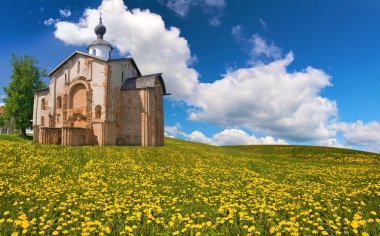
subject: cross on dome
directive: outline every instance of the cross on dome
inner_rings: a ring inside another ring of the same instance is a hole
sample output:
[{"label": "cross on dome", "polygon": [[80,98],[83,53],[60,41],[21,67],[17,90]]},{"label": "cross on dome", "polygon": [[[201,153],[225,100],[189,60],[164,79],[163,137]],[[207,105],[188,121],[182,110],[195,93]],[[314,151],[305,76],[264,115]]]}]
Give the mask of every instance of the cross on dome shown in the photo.
[{"label": "cross on dome", "polygon": [[102,14],[100,11],[100,16],[98,25],[94,28],[94,31],[97,36],[98,39],[103,39],[103,37],[106,32],[106,28],[103,24],[102,21]]}]

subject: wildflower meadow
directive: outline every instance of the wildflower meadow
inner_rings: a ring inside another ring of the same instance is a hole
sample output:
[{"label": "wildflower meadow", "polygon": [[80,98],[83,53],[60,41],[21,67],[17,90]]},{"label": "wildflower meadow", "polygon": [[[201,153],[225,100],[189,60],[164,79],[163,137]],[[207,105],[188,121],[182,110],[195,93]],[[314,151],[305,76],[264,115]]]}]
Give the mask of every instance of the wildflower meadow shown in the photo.
[{"label": "wildflower meadow", "polygon": [[380,155],[376,154],[341,149],[314,147],[278,146],[217,147],[166,138],[166,147],[70,147],[39,145],[17,140],[6,140],[0,140],[0,235],[191,235],[377,235],[380,231]]}]

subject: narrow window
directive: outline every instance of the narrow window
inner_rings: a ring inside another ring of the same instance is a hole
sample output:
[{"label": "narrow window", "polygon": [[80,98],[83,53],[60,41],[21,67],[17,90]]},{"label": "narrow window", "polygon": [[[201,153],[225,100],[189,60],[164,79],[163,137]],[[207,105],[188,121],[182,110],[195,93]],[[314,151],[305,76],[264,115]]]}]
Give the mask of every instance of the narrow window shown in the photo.
[{"label": "narrow window", "polygon": [[109,59],[111,59],[111,51],[109,51]]},{"label": "narrow window", "polygon": [[46,102],[44,98],[43,98],[41,102],[41,109],[44,110],[46,109]]},{"label": "narrow window", "polygon": [[101,117],[101,109],[102,109],[100,105],[97,105],[95,108],[95,117],[96,119],[100,119]]},{"label": "narrow window", "polygon": [[124,72],[122,72],[121,77],[123,83],[124,80]]},{"label": "narrow window", "polygon": [[97,56],[96,55],[96,49],[94,47],[93,51],[93,55]]},{"label": "narrow window", "polygon": [[62,108],[62,101],[61,96],[58,96],[57,101],[57,108],[60,109]]},{"label": "narrow window", "polygon": [[42,126],[46,125],[44,124],[45,122],[44,121],[44,117],[42,115],[41,120],[41,126]]},{"label": "narrow window", "polygon": [[67,74],[65,72],[65,84],[67,84],[68,83],[67,78]]},{"label": "narrow window", "polygon": [[78,61],[77,64],[77,73],[80,73],[80,61]]}]

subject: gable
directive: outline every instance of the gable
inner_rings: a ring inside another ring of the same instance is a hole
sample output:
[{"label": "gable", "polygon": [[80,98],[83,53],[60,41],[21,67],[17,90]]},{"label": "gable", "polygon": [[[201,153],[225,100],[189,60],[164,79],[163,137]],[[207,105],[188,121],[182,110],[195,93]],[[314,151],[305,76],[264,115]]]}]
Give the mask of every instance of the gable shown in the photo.
[{"label": "gable", "polygon": [[108,60],[103,58],[92,55],[77,51],[76,51],[67,58],[51,71],[48,75],[50,77],[57,71],[66,64],[66,63],[77,55],[83,56],[85,58],[92,58],[98,60],[107,62]]}]

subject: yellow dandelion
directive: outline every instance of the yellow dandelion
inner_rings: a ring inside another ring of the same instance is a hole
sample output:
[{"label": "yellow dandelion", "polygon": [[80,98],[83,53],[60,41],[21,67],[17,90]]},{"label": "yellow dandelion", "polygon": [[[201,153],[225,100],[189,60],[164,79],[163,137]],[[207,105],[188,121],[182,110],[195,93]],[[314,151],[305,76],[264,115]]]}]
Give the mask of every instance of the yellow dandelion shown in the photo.
[{"label": "yellow dandelion", "polygon": [[355,229],[359,227],[359,222],[355,220],[354,219],[351,223],[351,227]]},{"label": "yellow dandelion", "polygon": [[255,230],[255,226],[251,226],[246,230],[249,232],[251,232]]}]

